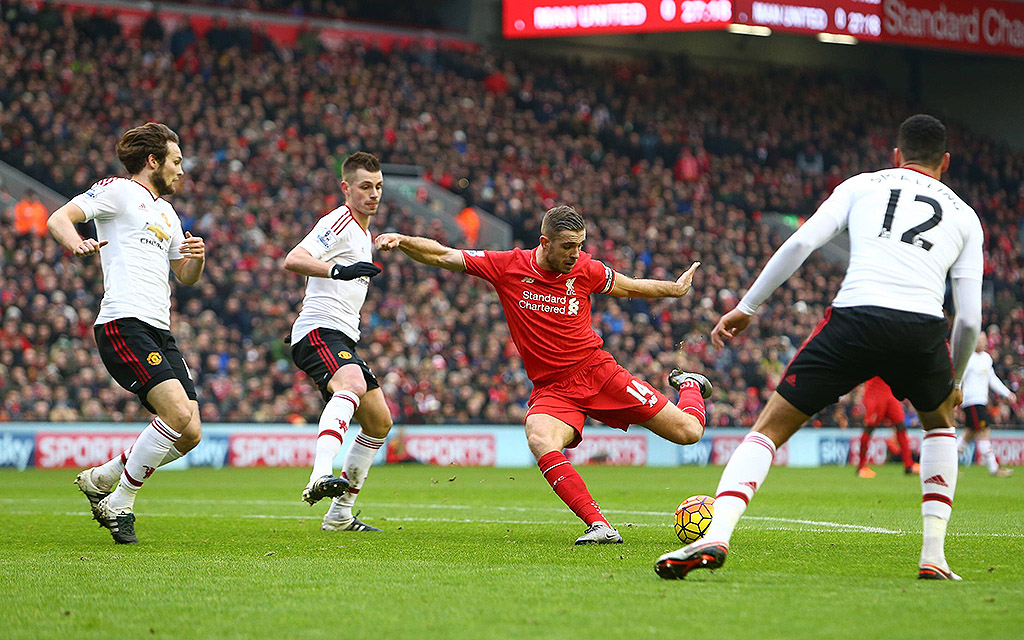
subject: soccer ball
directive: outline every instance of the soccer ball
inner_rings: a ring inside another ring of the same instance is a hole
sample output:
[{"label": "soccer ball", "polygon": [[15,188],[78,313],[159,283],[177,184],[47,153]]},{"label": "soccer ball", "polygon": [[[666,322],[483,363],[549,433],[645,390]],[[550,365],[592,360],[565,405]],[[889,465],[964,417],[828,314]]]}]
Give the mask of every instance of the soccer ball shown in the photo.
[{"label": "soccer ball", "polygon": [[707,495],[694,495],[683,501],[676,510],[675,517],[675,531],[680,540],[685,544],[693,543],[704,536],[711,522],[713,515],[715,499]]}]

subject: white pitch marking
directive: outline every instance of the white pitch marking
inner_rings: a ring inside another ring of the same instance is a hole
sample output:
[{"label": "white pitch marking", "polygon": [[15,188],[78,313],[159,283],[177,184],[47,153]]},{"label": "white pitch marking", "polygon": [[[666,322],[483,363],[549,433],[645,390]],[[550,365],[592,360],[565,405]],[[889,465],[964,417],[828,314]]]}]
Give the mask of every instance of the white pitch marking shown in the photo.
[{"label": "white pitch marking", "polygon": [[902,530],[892,530],[879,527],[821,521],[805,520],[763,516],[747,516],[747,519],[753,520],[799,524],[804,524],[835,529],[840,529],[870,533],[876,533],[892,535],[904,535],[907,533]]},{"label": "white pitch marking", "polygon": [[[798,525],[809,525],[815,528],[797,527],[769,527],[740,525],[740,529],[755,529],[816,532],[854,532],[890,535],[920,534],[920,531],[909,531],[848,523],[785,518],[770,516],[744,516],[744,520],[782,523]],[[564,509],[548,507],[532,507],[492,505],[486,507],[452,504],[428,504],[374,503],[374,507],[400,509],[472,510],[478,511],[564,513]],[[178,504],[252,505],[301,507],[306,506],[297,500],[266,500],[163,498],[159,502]],[[495,524],[506,524],[565,525],[568,521],[527,521],[523,520],[420,518],[382,518],[382,521],[437,522]],[[257,514],[203,514],[209,517],[222,518],[319,520],[320,516]],[[670,521],[672,514],[659,511],[644,511],[607,509],[604,513],[635,517],[651,516]],[[1024,533],[976,532],[951,532],[947,535],[961,537],[989,537],[1024,538]],[[53,499],[33,498],[0,498],[0,503],[53,502]],[[143,512],[146,516],[173,517],[181,514]],[[631,526],[654,527],[667,526],[660,523],[631,523]],[[20,515],[52,515],[48,512],[31,512],[21,511]],[[64,515],[84,515],[80,512],[64,512]]]},{"label": "white pitch marking", "polygon": [[[828,533],[870,533],[888,535],[920,535],[920,531],[893,530],[855,524],[793,519],[764,516],[748,516],[744,519],[800,525],[813,525],[813,528],[780,526],[740,525],[738,529]],[[381,522],[437,522],[467,524],[539,525],[555,525],[564,526],[573,522],[564,520],[527,520],[468,518],[379,517]],[[231,519],[306,520],[322,520],[320,515],[264,514],[237,514],[203,513],[203,517]],[[1024,533],[978,532],[949,532],[949,536],[966,537],[1024,538]],[[91,516],[88,512],[74,511],[54,512],[32,511],[10,511],[10,515],[27,515],[34,516],[61,515],[75,517]],[[401,505],[391,503],[374,505],[405,508],[434,508],[467,509],[474,508],[464,505]],[[669,526],[662,523],[634,523],[621,523],[619,527],[652,527],[659,528]],[[183,517],[181,513],[143,512],[143,517]],[[667,519],[670,514],[659,512],[620,512],[635,515],[656,515]],[[538,508],[534,510],[561,512],[560,509]],[[221,501],[228,503],[247,503],[244,501]],[[289,501],[281,501],[282,504],[293,504]],[[178,502],[187,502],[185,498]]]}]

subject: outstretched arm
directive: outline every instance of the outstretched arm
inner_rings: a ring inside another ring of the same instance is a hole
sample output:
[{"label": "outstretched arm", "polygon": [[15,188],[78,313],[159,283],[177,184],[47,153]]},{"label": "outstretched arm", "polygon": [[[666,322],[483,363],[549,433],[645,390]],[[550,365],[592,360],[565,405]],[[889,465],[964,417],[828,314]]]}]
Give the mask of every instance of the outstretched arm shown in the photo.
[{"label": "outstretched arm", "polygon": [[85,222],[85,212],[77,205],[70,202],[61,207],[50,215],[47,222],[48,229],[57,241],[66,249],[77,257],[84,257],[98,252],[100,248],[107,244],[107,241],[99,242],[90,238],[82,238],[75,228],[75,224]]},{"label": "outstretched arm", "polygon": [[423,237],[415,237],[392,233],[378,235],[375,241],[377,249],[381,251],[389,251],[397,248],[415,261],[431,266],[439,267],[458,272],[466,272],[466,264],[461,250],[446,247],[435,240]]},{"label": "outstretched arm", "polygon": [[1007,399],[1016,400],[1016,394],[1000,380],[995,371],[990,369],[989,388],[994,392],[1000,396]]},{"label": "outstretched arm", "polygon": [[648,279],[636,279],[617,273],[612,287],[608,294],[617,297],[654,298],[683,297],[690,291],[694,274],[701,262],[695,262],[676,282]]},{"label": "outstretched arm", "polygon": [[836,193],[819,208],[818,212],[809,219],[776,251],[735,308],[723,315],[711,333],[712,344],[717,348],[724,347],[724,339],[731,339],[746,328],[760,305],[799,268],[811,253],[828,242],[845,228],[847,207],[842,203],[838,188]]},{"label": "outstretched arm", "polygon": [[362,277],[373,277],[381,272],[381,268],[370,262],[363,261],[344,266],[322,260],[313,256],[303,246],[296,246],[287,255],[284,262],[285,269],[308,277],[332,278],[338,280],[352,280]]}]

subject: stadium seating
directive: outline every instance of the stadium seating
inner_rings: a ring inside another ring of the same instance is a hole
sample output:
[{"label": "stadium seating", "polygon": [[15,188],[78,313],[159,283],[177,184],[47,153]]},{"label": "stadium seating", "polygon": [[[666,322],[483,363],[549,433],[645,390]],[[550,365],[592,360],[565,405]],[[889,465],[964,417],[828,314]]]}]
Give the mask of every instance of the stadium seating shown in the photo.
[{"label": "stadium seating", "polygon": [[[312,41],[283,52],[242,29],[201,39],[183,32],[128,41],[113,21],[74,15],[74,29],[48,7],[37,13],[19,2],[0,0],[0,40],[6,43],[0,62],[0,158],[69,197],[103,177],[123,173],[112,151],[123,130],[147,120],[165,121],[181,134],[188,183],[171,199],[186,229],[205,238],[210,259],[200,284],[173,290],[174,331],[195,375],[205,421],[273,422],[317,419],[321,398],[292,364],[283,342],[302,296],[303,279],[282,269],[279,261],[321,215],[339,204],[338,167],[347,154],[363,148],[390,162],[423,165],[434,180],[512,224],[519,245],[535,243],[542,211],[561,201],[575,204],[589,221],[588,250],[624,274],[675,279],[694,259],[703,262],[692,293],[681,301],[595,300],[595,325],[623,366],[667,390],[664,373],[678,364],[706,371],[716,384],[708,415],[712,425],[749,426],[801,341],[811,330],[842,279],[842,267],[816,256],[770,301],[747,333],[721,352],[711,349],[706,337],[718,316],[732,306],[781,239],[761,218],[769,211],[807,216],[843,177],[887,166],[895,124],[919,108],[869,82],[788,68],[741,74],[648,62],[583,62],[417,48],[369,49],[355,42],[329,54]],[[508,336],[496,297],[480,280],[419,266],[400,255],[387,255],[364,308],[361,353],[378,375],[398,423],[521,422],[531,387]],[[50,238],[5,233],[1,235],[0,420],[136,420],[146,412],[110,380],[97,355],[90,330],[103,290],[98,259],[73,260]],[[1024,243],[1024,154],[951,122],[953,161],[947,180],[982,215],[987,237],[985,320],[998,374],[1016,391],[1024,381]],[[444,238],[439,229],[388,203],[386,197],[372,228]],[[815,417],[815,425],[854,426],[860,422],[852,397]],[[994,424],[1024,423],[1024,393],[1015,407],[1000,406]]]}]

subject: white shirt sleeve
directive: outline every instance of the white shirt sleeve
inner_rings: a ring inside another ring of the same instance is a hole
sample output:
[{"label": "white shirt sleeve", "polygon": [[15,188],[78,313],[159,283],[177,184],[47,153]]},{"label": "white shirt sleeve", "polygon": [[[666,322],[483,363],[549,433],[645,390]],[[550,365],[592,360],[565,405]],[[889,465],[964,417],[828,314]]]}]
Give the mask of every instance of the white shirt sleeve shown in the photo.
[{"label": "white shirt sleeve", "polygon": [[341,238],[331,228],[331,223],[337,219],[337,215],[325,215],[319,219],[312,229],[303,239],[298,245],[310,253],[315,258],[320,259],[337,245]]},{"label": "white shirt sleeve", "polygon": [[846,228],[850,209],[853,203],[853,188],[848,180],[837,187],[833,193],[818,209],[773,255],[737,306],[740,311],[748,315],[753,315],[764,301],[797,270],[811,253],[828,242]]},{"label": "white shirt sleeve", "polygon": [[951,335],[951,357],[953,364],[955,381],[958,387],[961,382],[969,360],[976,344],[981,325],[982,291],[982,280],[971,277],[953,277],[952,288],[955,312]]},{"label": "white shirt sleeve", "polygon": [[975,218],[972,222],[963,248],[960,254],[954,262],[950,269],[951,278],[971,278],[981,281],[983,277],[984,267],[984,256],[983,252],[984,234],[980,222]]},{"label": "white shirt sleeve", "polygon": [[989,373],[989,388],[1002,397],[1006,398],[1012,396],[1012,391],[999,379],[994,370],[990,364]]},{"label": "white shirt sleeve", "polygon": [[184,234],[180,223],[175,225],[172,231],[168,257],[169,260],[174,260],[181,259],[184,257],[181,252],[181,246],[184,240]]},{"label": "white shirt sleeve", "polygon": [[120,209],[121,201],[121,191],[118,187],[118,181],[114,180],[104,185],[101,181],[94,184],[87,192],[76,196],[70,200],[84,211],[86,221],[95,219],[106,220],[114,218]]}]

